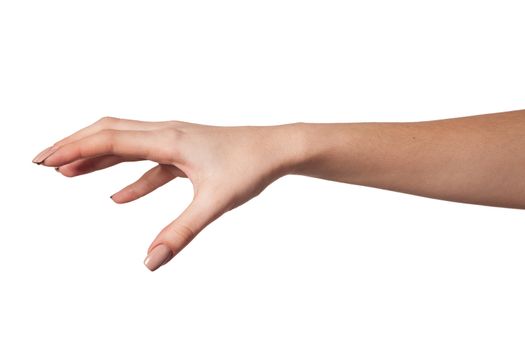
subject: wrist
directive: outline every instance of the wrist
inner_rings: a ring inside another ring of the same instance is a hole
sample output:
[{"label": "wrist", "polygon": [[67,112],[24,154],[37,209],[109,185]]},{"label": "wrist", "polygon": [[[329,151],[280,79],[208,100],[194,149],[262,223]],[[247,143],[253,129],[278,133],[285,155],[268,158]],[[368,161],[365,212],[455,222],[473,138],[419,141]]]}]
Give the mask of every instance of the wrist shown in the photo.
[{"label": "wrist", "polygon": [[366,137],[362,130],[367,126],[354,123],[295,123],[282,126],[286,129],[286,148],[282,150],[287,154],[287,165],[285,169],[285,175],[298,175],[337,180],[345,179],[352,180],[355,173],[354,165],[363,159],[363,152],[359,145]]},{"label": "wrist", "polygon": [[312,148],[309,145],[308,134],[309,124],[301,122],[273,126],[274,142],[277,146],[275,152],[276,157],[279,158],[280,170],[279,169],[280,176],[290,175],[295,174],[299,175],[303,173],[305,167],[311,157]]}]

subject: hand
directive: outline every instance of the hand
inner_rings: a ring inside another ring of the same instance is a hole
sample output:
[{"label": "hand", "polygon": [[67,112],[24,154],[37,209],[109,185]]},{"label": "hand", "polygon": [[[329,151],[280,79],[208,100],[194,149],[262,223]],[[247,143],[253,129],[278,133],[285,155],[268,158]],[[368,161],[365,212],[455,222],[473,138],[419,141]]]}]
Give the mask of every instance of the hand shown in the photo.
[{"label": "hand", "polygon": [[294,146],[294,124],[258,127],[221,127],[187,123],[178,121],[147,122],[106,117],[63,139],[39,154],[33,162],[55,168],[65,176],[76,176],[103,169],[126,161],[149,160],[159,163],[148,171],[140,179],[111,196],[115,203],[125,203],[140,198],[177,177],[188,177],[193,184],[194,196],[188,207],[172,222],[161,231],[150,246],[144,263],[152,271],[169,261],[179,252],[205,227],[226,212],[244,203],[257,195],[278,178],[289,173],[298,156]]}]

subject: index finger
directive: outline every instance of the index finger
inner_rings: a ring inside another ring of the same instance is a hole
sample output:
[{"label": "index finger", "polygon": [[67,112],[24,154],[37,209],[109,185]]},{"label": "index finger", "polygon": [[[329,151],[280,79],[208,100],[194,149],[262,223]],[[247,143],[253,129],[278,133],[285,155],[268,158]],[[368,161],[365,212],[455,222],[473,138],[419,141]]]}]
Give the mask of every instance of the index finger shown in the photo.
[{"label": "index finger", "polygon": [[161,163],[169,162],[157,136],[155,131],[131,130],[119,130],[107,129],[96,133],[64,145],[60,147],[44,160],[42,164],[47,166],[56,167],[67,164],[79,159],[111,154],[119,156],[146,159]]},{"label": "index finger", "polygon": [[170,123],[168,122],[163,122],[143,121],[128,119],[105,116],[93,123],[79,130],[55,143],[54,145],[58,147],[65,145],[65,144],[73,142],[106,129],[127,130],[151,130],[161,128]]}]

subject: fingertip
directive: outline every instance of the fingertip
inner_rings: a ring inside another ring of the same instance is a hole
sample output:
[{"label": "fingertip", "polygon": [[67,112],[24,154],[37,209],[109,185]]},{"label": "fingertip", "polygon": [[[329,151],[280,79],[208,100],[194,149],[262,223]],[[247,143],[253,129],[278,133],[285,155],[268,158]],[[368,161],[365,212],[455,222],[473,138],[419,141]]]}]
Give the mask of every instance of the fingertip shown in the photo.
[{"label": "fingertip", "polygon": [[150,271],[154,271],[171,260],[174,255],[172,251],[168,245],[160,243],[152,249],[144,260],[144,264]]},{"label": "fingertip", "polygon": [[55,167],[54,170],[58,173],[62,175],[68,177],[72,177],[69,175],[67,175],[67,170],[66,172],[62,171],[65,170],[60,167]]},{"label": "fingertip", "polygon": [[39,163],[39,164],[50,167],[60,167],[62,164],[63,166],[62,161],[60,158],[60,154],[57,153],[58,149],[59,148],[56,148]]},{"label": "fingertip", "polygon": [[122,196],[122,192],[120,191],[110,196],[110,198],[114,203],[118,204],[122,204],[127,203],[131,201],[130,199],[123,198]]},{"label": "fingertip", "polygon": [[45,160],[53,154],[58,148],[57,144],[53,146],[49,147],[40,152],[32,161],[34,163],[38,165],[39,165],[43,164]]},{"label": "fingertip", "polygon": [[69,177],[73,177],[77,175],[71,168],[66,165],[67,166],[63,166],[55,167],[55,170],[64,176]]},{"label": "fingertip", "polygon": [[110,198],[114,203],[119,204],[121,203],[119,202],[117,197],[115,196],[118,194],[114,194],[110,196]]}]

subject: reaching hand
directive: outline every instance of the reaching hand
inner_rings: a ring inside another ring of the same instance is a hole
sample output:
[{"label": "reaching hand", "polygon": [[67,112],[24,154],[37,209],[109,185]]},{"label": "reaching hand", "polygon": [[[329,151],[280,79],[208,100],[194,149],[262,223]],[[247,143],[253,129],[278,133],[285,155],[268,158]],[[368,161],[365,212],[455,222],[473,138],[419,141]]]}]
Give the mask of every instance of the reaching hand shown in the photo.
[{"label": "reaching hand", "polygon": [[126,203],[142,197],[177,177],[188,177],[193,184],[194,196],[188,207],[172,222],[161,231],[150,246],[144,263],[152,271],[169,261],[179,252],[205,227],[226,212],[256,196],[272,182],[288,173],[298,154],[292,146],[293,134],[290,130],[294,124],[276,126],[254,127],[223,127],[194,124],[179,121],[147,122],[106,117],[56,143],[38,155],[32,162],[55,168],[64,176],[76,176],[103,169],[126,161],[149,160],[159,163],[134,182],[112,196],[115,203]]}]

